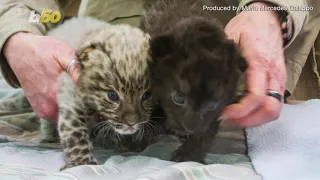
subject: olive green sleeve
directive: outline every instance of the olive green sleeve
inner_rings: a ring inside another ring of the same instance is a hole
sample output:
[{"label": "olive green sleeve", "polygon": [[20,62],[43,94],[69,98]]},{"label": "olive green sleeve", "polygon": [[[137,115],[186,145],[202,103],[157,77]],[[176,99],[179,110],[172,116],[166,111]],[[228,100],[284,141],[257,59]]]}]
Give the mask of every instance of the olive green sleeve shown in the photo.
[{"label": "olive green sleeve", "polygon": [[[303,27],[306,22],[308,14],[308,13],[312,11],[304,11],[301,9],[309,7],[317,8],[319,7],[313,7],[312,4],[311,0],[308,3],[308,0],[240,0],[239,7],[237,13],[240,13],[242,8],[240,7],[243,7],[251,3],[256,2],[266,2],[274,4],[282,7],[286,10],[289,15],[291,15],[294,23],[294,31],[293,36],[290,41],[286,44],[285,48],[287,48],[293,41],[297,36]],[[300,10],[296,9],[299,8]]]},{"label": "olive green sleeve", "polygon": [[9,37],[15,33],[20,32],[29,32],[34,34],[41,35],[45,34],[55,24],[47,23],[46,24],[40,23],[28,22],[33,9],[36,13],[41,14],[44,8],[52,10],[53,12],[57,11],[61,12],[62,16],[63,7],[67,5],[68,1],[66,0],[61,1],[55,0],[1,0],[0,3],[0,48],[1,52],[0,57],[0,70],[2,75],[9,85],[16,88],[21,86],[17,78],[8,64],[3,54],[3,49],[4,45]]}]

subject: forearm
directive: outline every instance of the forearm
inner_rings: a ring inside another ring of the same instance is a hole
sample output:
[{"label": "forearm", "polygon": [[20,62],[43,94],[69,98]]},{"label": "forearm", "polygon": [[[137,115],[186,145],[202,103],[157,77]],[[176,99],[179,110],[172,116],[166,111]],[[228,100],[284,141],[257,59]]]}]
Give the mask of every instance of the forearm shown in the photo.
[{"label": "forearm", "polygon": [[1,52],[0,57],[0,70],[4,78],[9,85],[16,88],[20,86],[19,82],[8,63],[3,52],[4,48],[6,48],[6,43],[9,38],[14,34],[18,32],[27,32],[39,35],[45,34],[47,30],[51,29],[55,25],[51,23],[42,24],[41,22],[37,23],[29,22],[30,15],[33,10],[40,15],[44,7],[45,8],[50,9],[54,11],[61,11],[61,5],[58,1],[52,0],[1,0],[0,5],[0,48]]}]

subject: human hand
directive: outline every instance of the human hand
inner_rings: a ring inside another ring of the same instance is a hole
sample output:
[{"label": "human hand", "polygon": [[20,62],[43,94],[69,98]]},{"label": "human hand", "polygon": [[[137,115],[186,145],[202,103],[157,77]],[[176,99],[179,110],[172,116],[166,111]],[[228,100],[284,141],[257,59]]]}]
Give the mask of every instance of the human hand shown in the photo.
[{"label": "human hand", "polygon": [[[276,98],[266,95],[268,89],[279,92],[283,97],[285,89],[285,85],[287,76],[285,67],[285,63],[283,41],[279,19],[277,13],[273,11],[242,11],[229,22],[225,28],[225,31],[229,38],[234,40],[239,46],[242,54],[248,62],[247,77],[248,94],[237,104],[231,105],[226,108],[222,114],[222,120],[241,127],[249,127],[259,125],[274,120],[278,119],[283,104],[279,102]],[[268,6],[268,4],[258,2],[250,4],[253,6]]]},{"label": "human hand", "polygon": [[[35,35],[30,33],[19,32],[11,36],[7,41],[4,47],[3,52],[8,62],[18,79],[24,91],[27,98],[36,114],[41,118],[53,121],[57,120],[58,109],[57,100],[57,96],[59,81],[59,76],[61,72],[65,70],[68,64],[74,58],[75,52],[72,48],[60,41],[52,37]],[[78,72],[76,66],[72,65],[69,73],[74,80],[76,80]]]}]

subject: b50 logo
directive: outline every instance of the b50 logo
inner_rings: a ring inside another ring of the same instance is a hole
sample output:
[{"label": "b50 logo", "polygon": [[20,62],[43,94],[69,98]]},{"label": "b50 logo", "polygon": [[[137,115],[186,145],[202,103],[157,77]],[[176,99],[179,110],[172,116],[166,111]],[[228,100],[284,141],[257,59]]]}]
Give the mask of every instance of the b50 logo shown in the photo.
[{"label": "b50 logo", "polygon": [[37,14],[35,11],[31,11],[29,19],[29,22],[37,23],[41,22],[42,23],[49,23],[47,22],[55,23],[59,22],[61,18],[61,13],[57,11],[56,12],[52,12],[52,10],[44,8],[41,14],[42,15]]}]

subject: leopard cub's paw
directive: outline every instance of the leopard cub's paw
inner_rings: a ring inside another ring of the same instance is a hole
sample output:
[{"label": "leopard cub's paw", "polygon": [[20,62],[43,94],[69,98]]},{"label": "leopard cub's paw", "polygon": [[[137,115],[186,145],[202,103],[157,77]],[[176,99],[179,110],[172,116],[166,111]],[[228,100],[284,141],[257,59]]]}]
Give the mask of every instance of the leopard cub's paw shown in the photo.
[{"label": "leopard cub's paw", "polygon": [[204,157],[203,153],[191,150],[182,146],[179,147],[181,148],[179,148],[173,152],[171,160],[177,162],[187,162],[189,161],[196,162],[200,163],[205,164]]},{"label": "leopard cub's paw", "polygon": [[66,169],[72,168],[77,166],[86,165],[98,165],[98,164],[97,160],[93,160],[91,161],[87,161],[71,162],[67,163],[60,168],[60,171],[62,171]]},{"label": "leopard cub's paw", "polygon": [[122,143],[117,144],[117,150],[121,153],[128,153],[133,152],[137,153],[143,151],[146,146],[145,144],[142,144],[142,142],[134,142],[136,143],[130,142],[129,144],[129,142],[126,144]]}]

